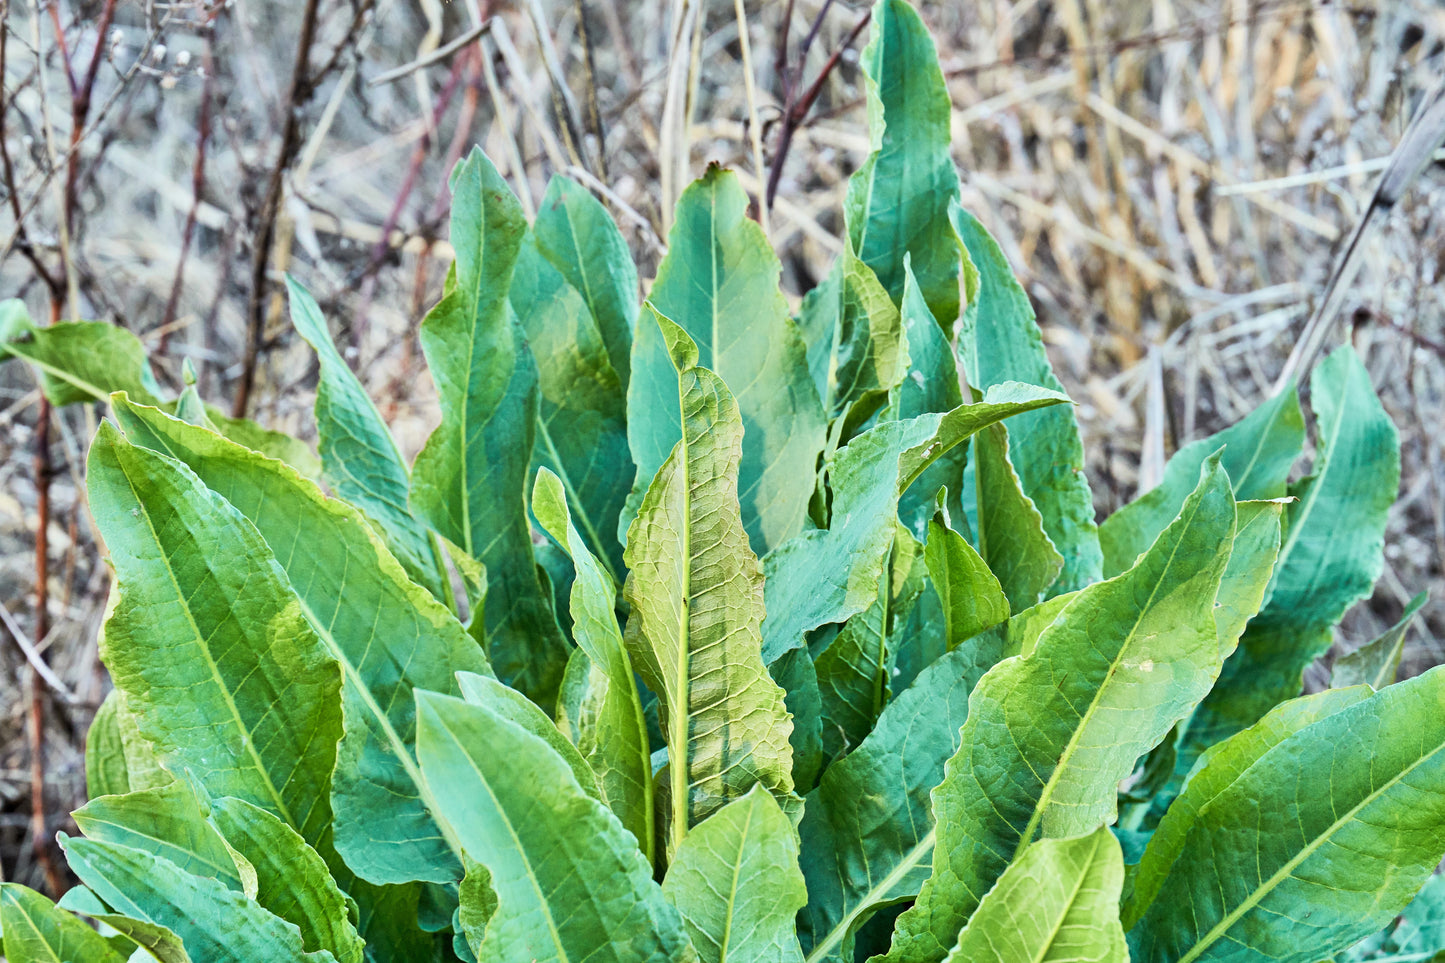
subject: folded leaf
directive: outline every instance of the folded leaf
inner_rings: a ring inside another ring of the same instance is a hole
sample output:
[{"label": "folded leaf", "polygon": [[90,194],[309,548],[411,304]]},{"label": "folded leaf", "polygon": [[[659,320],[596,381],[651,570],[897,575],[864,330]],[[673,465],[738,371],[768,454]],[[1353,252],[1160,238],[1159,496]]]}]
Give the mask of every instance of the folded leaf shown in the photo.
[{"label": "folded leaf", "polygon": [[630,353],[638,311],[639,278],[625,239],[604,207],[591,193],[566,176],[553,175],[542,200],[533,229],[538,249],[585,301],[606,348],[607,355],[625,394],[630,377]]},{"label": "folded leaf", "polygon": [[1075,836],[1114,818],[1117,785],[1209,689],[1221,665],[1213,611],[1235,528],[1235,507],[1226,474],[1212,457],[1179,517],[1130,571],[1081,591],[1039,636],[1030,653],[997,664],[975,688],[958,751],[933,799],[939,828],[933,872],[914,907],[900,916],[888,961],[941,961],[983,896],[1034,839]]},{"label": "folded leaf", "polygon": [[1364,687],[1331,691],[1281,706],[1257,725],[1211,750],[1161,824],[1139,868],[1136,901],[1156,893],[1129,934],[1131,956],[1141,963],[1175,963],[1238,958],[1243,953],[1293,963],[1319,960],[1375,931],[1407,905],[1445,852],[1445,673],[1439,669],[1371,695]]},{"label": "folded leaf", "polygon": [[854,439],[834,456],[829,471],[833,492],[830,528],[803,532],[765,558],[768,619],[764,624],[764,658],[770,665],[789,650],[803,645],[804,634],[824,624],[844,621],[872,604],[893,538],[899,498],[939,457],[987,425],[1034,409],[1068,402],[1059,392],[1022,385],[998,385],[981,403],[961,406],[945,414],[926,414],[907,421],[885,421]]},{"label": "folded leaf", "polygon": [[0,883],[0,933],[4,934],[0,947],[9,963],[48,963],[52,961],[74,961],[80,963],[125,963],[126,956],[118,952],[97,932],[78,918],[58,908],[41,894],[15,883]]},{"label": "folded leaf", "polygon": [[1008,601],[998,580],[983,559],[964,537],[949,526],[950,517],[943,507],[945,499],[941,498],[938,510],[928,524],[924,558],[932,584],[940,598],[947,627],[947,646],[950,651],[982,632],[1006,621],[1010,614]]},{"label": "folded leaf", "polygon": [[1276,499],[1285,495],[1290,470],[1299,456],[1304,440],[1304,424],[1296,390],[1292,387],[1269,398],[1233,426],[1182,447],[1167,463],[1160,484],[1112,514],[1099,528],[1105,574],[1110,577],[1129,567],[1176,515],[1195,482],[1206,457],[1222,450],[1221,460],[1238,500]]},{"label": "folded leaf", "polygon": [[1125,872],[1120,847],[1107,827],[1101,827],[1089,835],[1065,839],[1044,839],[1030,845],[1000,878],[997,884],[983,899],[947,958],[950,963],[996,960],[1000,963],[1127,963],[1128,955],[1117,912]]},{"label": "folded leaf", "polygon": [[881,907],[915,896],[930,872],[934,833],[930,793],[943,777],[945,761],[958,749],[959,730],[968,715],[968,696],[977,681],[993,663],[985,653],[965,647],[949,653],[921,672],[913,684],[890,703],[865,741],[826,771],[818,788],[808,796],[800,829],[808,902],[797,922],[810,963],[824,960],[851,963],[853,935]]},{"label": "folded leaf", "polygon": [[1338,687],[1366,684],[1378,690],[1394,682],[1402,656],[1405,637],[1411,623],[1429,598],[1428,592],[1421,592],[1410,601],[1398,622],[1380,636],[1337,660],[1332,671],[1331,686]]},{"label": "folded leaf", "polygon": [[[180,459],[256,528],[286,573],[304,615],[332,657],[341,664],[344,731],[331,790],[336,848],[353,872],[374,883],[399,883],[417,879],[444,882],[461,878],[460,861],[428,812],[414,755],[414,688],[456,692],[455,671],[487,672],[485,656],[448,609],[408,577],[363,517],[343,502],[325,497],[319,488],[279,462],[261,457],[202,429],[116,397],[114,414],[132,438]],[[228,794],[207,784],[213,795]]]},{"label": "folded leaf", "polygon": [[163,926],[180,938],[189,957],[196,963],[254,963],[259,960],[298,961],[305,963],[336,963],[336,958],[324,950],[305,952],[300,931],[243,895],[227,888],[222,882],[186,873],[165,859],[127,846],[60,835],[71,869],[107,904],[122,914],[147,924]]},{"label": "folded leaf", "polygon": [[649,487],[627,539],[628,580],[624,591],[632,610],[625,639],[635,665],[658,699],[668,751],[672,807],[668,852],[674,852],[692,826],[760,782],[778,798],[792,794],[790,726],[782,690],[770,679],[761,657],[762,573],[743,526],[737,495],[744,424],[738,406],[719,376],[698,364],[698,349],[685,332],[649,304],[646,310],[671,353],[683,435]]},{"label": "folded leaf", "polygon": [[141,732],[168,768],[189,771],[217,795],[233,795],[272,811],[313,843],[330,828],[328,792],[341,727],[341,671],[307,622],[283,572],[255,529],[226,501],[209,491],[190,470],[167,456],[129,444],[112,425],[104,423],[92,445],[87,470],[90,508],[110,553],[121,597],[107,624],[101,653]]},{"label": "folded leaf", "polygon": [[296,281],[287,276],[292,324],[317,353],[319,368],[315,414],[325,480],[339,496],[358,508],[378,525],[389,548],[413,578],[440,599],[447,600],[450,587],[443,580],[445,569],[424,521],[415,516],[408,505],[410,482],[408,469],[387,426],[366,391],[335,346],[317,301]]},{"label": "folded leaf", "polygon": [[[808,370],[805,348],[778,285],[781,266],[758,225],[746,216],[748,200],[735,175],[714,165],[679,198],[667,256],[663,259],[649,297],[656,310],[679,325],[697,345],[698,361],[733,388],[745,431],[738,486],[745,527],[754,550],[760,555],[798,532],[802,527],[812,486],[799,481],[812,478],[824,440],[824,413]],[[645,319],[636,330],[628,395],[628,434],[638,473],[631,505],[639,504],[643,492],[682,435],[676,408],[662,400],[674,396],[676,377],[668,345],[652,322]],[[620,527],[625,530],[632,517],[625,513]]]},{"label": "folded leaf", "polygon": [[413,465],[412,504],[440,534],[483,565],[488,573],[484,620],[490,659],[499,676],[545,706],[552,705],[570,649],[558,626],[534,562],[526,504],[526,486],[538,415],[538,371],[519,325],[508,304],[508,291],[526,227],[520,205],[489,160],[477,149],[452,173],[451,235],[457,257],[444,296],[422,323],[419,336],[438,392],[442,418]]},{"label": "folded leaf", "polygon": [[569,507],[558,477],[542,468],[534,486],[533,509],[540,524],[573,559],[577,573],[571,592],[573,635],[579,648],[571,656],[558,703],[558,725],[579,749],[595,773],[604,799],[626,828],[633,833],[651,864],[654,853],[654,818],[650,750],[645,717],[615,611],[616,588],[571,521]]},{"label": "folded leaf", "polygon": [[678,848],[663,883],[663,893],[678,910],[701,963],[802,963],[802,954],[795,929],[795,916],[808,899],[798,860],[798,837],[787,815],[761,786],[755,786],[748,794],[728,804],[695,828]]},{"label": "folded leaf", "polygon": [[1290,493],[1298,499],[1287,508],[1285,531],[1266,607],[1250,623],[1214,689],[1195,714],[1183,751],[1190,759],[1208,746],[1254,723],[1275,705],[1300,693],[1303,670],[1333,644],[1333,627],[1353,604],[1369,595],[1383,565],[1383,538],[1389,507],[1397,494],[1400,466],[1398,434],[1370,384],[1369,375],[1351,347],[1345,345],[1319,364],[1311,379],[1311,396],[1317,419],[1318,448],[1312,474],[1291,486]]},{"label": "folded leaf", "polygon": [[831,392],[827,399],[826,410],[831,419],[842,419],[834,429],[834,443],[847,440],[888,401],[889,395],[899,387],[910,367],[909,346],[899,309],[870,267],[855,255],[850,243],[841,255],[836,356],[836,368]]},{"label": "folded leaf", "polygon": [[130,330],[102,321],[75,321],[58,323],[42,327],[34,324],[20,299],[0,300],[0,359],[9,356],[24,359],[37,370],[45,396],[56,406],[106,400],[113,391],[123,390],[150,403],[158,402],[163,393],[154,377],[141,342]]},{"label": "folded leaf", "polygon": [[[1073,411],[1063,408],[1029,414],[1010,422],[1010,456],[1025,492],[1042,515],[1044,529],[1064,559],[1063,569],[1051,592],[1062,595],[1099,579],[1103,563],[1090,488],[1084,472],[1084,453]],[[981,390],[1004,381],[1017,381],[1063,391],[1049,363],[1030,302],[998,244],[977,220],[955,204],[950,211],[953,226],[980,274],[981,283],[976,307],[970,304],[968,320],[957,341],[971,386]]]},{"label": "folded leaf", "polygon": [[1024,491],[1009,456],[1009,433],[1001,423],[985,429],[973,440],[979,552],[996,575],[1013,612],[1020,612],[1037,604],[1059,576],[1064,560],[1043,527],[1043,519],[1034,503]]},{"label": "folded leaf", "polygon": [[[566,762],[541,739],[485,707],[430,693],[418,693],[419,757],[441,819],[451,826],[466,852],[489,870],[495,900],[480,909],[487,922],[477,952],[478,961],[613,961],[635,963],[694,960],[681,920],[652,879],[649,866],[630,835],[605,805],[584,791]],[[464,888],[462,913],[485,895]]]}]

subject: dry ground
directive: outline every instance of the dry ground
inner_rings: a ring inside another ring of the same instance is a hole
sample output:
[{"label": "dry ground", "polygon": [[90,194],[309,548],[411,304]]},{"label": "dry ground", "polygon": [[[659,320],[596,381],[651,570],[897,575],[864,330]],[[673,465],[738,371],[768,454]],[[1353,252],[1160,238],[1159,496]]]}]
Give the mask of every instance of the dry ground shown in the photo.
[{"label": "dry ground", "polygon": [[[156,352],[159,377],[173,387],[190,357],[210,397],[229,406],[247,377],[247,344],[259,346],[248,412],[269,425],[310,436],[314,370],[309,349],[290,334],[279,299],[253,285],[257,248],[309,286],[339,325],[351,359],[412,453],[437,417],[413,333],[445,274],[445,173],[465,146],[479,141],[527,199],[539,198],[551,171],[568,170],[606,194],[647,278],[657,266],[668,198],[713,158],[735,166],[754,190],[776,163],[781,115],[808,89],[867,9],[855,0],[745,0],[755,99],[750,110],[735,5],[722,0],[320,0],[303,85],[291,83],[308,4],[297,0],[3,0],[5,178],[0,188],[0,295],[24,297],[34,314],[105,318],[139,333]],[[1425,0],[1114,0],[997,0],[925,3],[954,95],[954,147],[968,205],[995,231],[1035,300],[1056,368],[1079,403],[1100,514],[1133,497],[1177,446],[1233,422],[1268,392],[1414,107],[1445,69],[1445,8]],[[1403,437],[1405,472],[1377,597],[1345,620],[1340,644],[1353,647],[1386,624],[1419,589],[1434,594],[1409,642],[1408,671],[1444,660],[1445,598],[1445,313],[1438,276],[1445,258],[1445,179],[1431,169],[1383,222],[1343,309],[1351,332]],[[107,684],[94,654],[108,584],[80,498],[83,452],[97,412],[71,409],[53,418],[48,631],[41,645],[70,700],[40,685],[47,834],[83,799],[82,734]],[[867,148],[856,56],[843,52],[786,156],[769,224],[793,298],[824,273],[836,249],[842,185]],[[30,373],[9,363],[0,367],[0,596],[21,633],[36,635],[33,539],[39,516],[33,456],[40,406]],[[12,637],[0,632],[0,878],[41,882],[32,844],[29,670]],[[393,81],[374,83],[495,16],[490,34]],[[75,101],[97,47],[100,54],[79,150],[70,151]],[[753,115],[763,136],[761,177],[751,138]],[[798,53],[815,20],[820,25],[805,59]]]}]

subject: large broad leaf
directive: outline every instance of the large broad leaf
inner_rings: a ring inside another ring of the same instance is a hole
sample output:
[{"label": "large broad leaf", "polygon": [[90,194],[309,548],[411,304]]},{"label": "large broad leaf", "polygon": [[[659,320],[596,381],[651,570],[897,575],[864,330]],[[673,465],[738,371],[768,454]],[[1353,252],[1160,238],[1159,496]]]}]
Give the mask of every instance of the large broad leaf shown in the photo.
[{"label": "large broad leaf", "polygon": [[628,534],[627,559],[631,572],[624,592],[632,608],[625,639],[635,664],[658,699],[668,751],[672,809],[668,852],[674,852],[692,826],[760,782],[779,798],[792,794],[790,725],[782,691],[769,676],[760,654],[764,579],[742,523],[737,490],[744,424],[736,402],[717,374],[699,365],[698,349],[687,334],[649,304],[646,310],[671,353],[683,435],[654,478]]},{"label": "large broad leaf", "polygon": [[[323,492],[289,468],[152,409],[131,404],[117,396],[114,413],[133,439],[177,457],[255,526],[285,571],[304,615],[332,656],[341,664],[344,728],[332,789],[336,848],[353,872],[374,883],[397,883],[418,879],[444,883],[461,877],[461,863],[429,814],[414,754],[414,688],[455,692],[455,671],[487,672],[485,657],[451,612],[408,577],[358,512]],[[228,794],[211,786],[212,795]]]},{"label": "large broad leaf", "polygon": [[1299,456],[1304,439],[1304,425],[1296,391],[1293,386],[1265,401],[1233,426],[1183,447],[1168,461],[1160,484],[1110,516],[1099,528],[1105,574],[1110,577],[1129,567],[1175,516],[1194,484],[1205,458],[1221,451],[1221,463],[1229,475],[1237,500],[1276,499],[1286,495],[1289,472]]},{"label": "large broad leaf", "polygon": [[336,958],[326,950],[306,951],[298,928],[267,911],[260,904],[214,880],[187,873],[166,859],[127,846],[81,838],[60,837],[72,871],[108,905],[119,913],[145,923],[164,927],[179,937],[194,963],[254,963],[259,960],[300,961],[307,963],[336,963]]},{"label": "large broad leaf", "polygon": [[526,507],[526,486],[538,415],[538,371],[520,327],[508,305],[508,291],[526,227],[520,205],[494,167],[477,149],[452,174],[451,240],[457,256],[443,298],[421,323],[420,338],[438,393],[443,418],[413,465],[412,503],[442,536],[486,567],[485,633],[492,661],[500,676],[546,706],[552,703],[570,649],[558,626],[535,564]]},{"label": "large broad leaf", "polygon": [[[1084,453],[1073,411],[1062,408],[1035,413],[1013,420],[1010,425],[1010,455],[1024,489],[1042,514],[1044,530],[1064,558],[1064,566],[1052,593],[1065,594],[1100,578],[1102,559],[1090,488],[1084,472]],[[1050,366],[1030,302],[997,243],[973,216],[954,205],[951,209],[952,223],[980,274],[980,288],[976,307],[972,304],[957,344],[972,386],[981,390],[1004,381],[1018,381],[1063,391]]]},{"label": "large broad leaf", "polygon": [[1130,948],[1139,963],[1176,963],[1256,957],[1296,963],[1318,960],[1374,932],[1407,905],[1445,853],[1445,671],[1437,669],[1372,695],[1363,687],[1328,692],[1281,706],[1257,725],[1209,751],[1146,849],[1136,880]]},{"label": "large broad leaf", "polygon": [[933,873],[914,907],[900,917],[888,961],[941,961],[985,893],[1037,837],[1055,838],[1077,835],[1115,818],[1116,786],[1208,690],[1221,666],[1213,612],[1235,529],[1235,504],[1218,458],[1207,461],[1199,484],[1174,522],[1128,573],[1081,591],[1039,636],[1030,652],[995,666],[975,688],[958,751],[933,799],[939,827]]},{"label": "large broad leaf", "polygon": [[533,227],[538,249],[582,296],[605,346],[608,357],[625,393],[630,377],[630,353],[638,310],[638,276],[624,238],[602,204],[577,183],[561,175],[553,175],[542,201]]},{"label": "large broad leaf", "polygon": [[569,960],[628,963],[694,959],[678,914],[665,899],[634,839],[605,805],[581,788],[570,766],[542,739],[489,708],[430,693],[418,693],[419,757],[441,819],[451,826],[466,852],[490,872],[490,894],[464,887],[462,913],[480,897],[485,925],[481,939],[471,947],[481,963],[520,960],[564,963]]},{"label": "large broad leaf", "polygon": [[297,281],[287,276],[292,323],[317,354],[319,369],[315,414],[325,479],[336,494],[361,510],[379,526],[390,549],[411,576],[440,599],[446,599],[451,588],[444,582],[445,568],[425,524],[414,515],[408,505],[410,474],[391,434],[376,407],[335,346],[321,310],[314,299]]},{"label": "large broad leaf", "polygon": [[1101,827],[1090,835],[1064,839],[1045,839],[1031,844],[1000,878],[997,884],[983,899],[947,958],[950,963],[975,963],[986,959],[1004,963],[1126,963],[1128,955],[1117,911],[1125,871],[1119,845],[1107,827]]},{"label": "large broad leaf", "polygon": [[609,351],[585,299],[540,252],[531,239],[523,244],[511,286],[511,306],[520,319],[539,370],[540,407],[532,458],[534,466],[547,467],[562,480],[575,511],[575,520],[590,549],[602,561],[612,581],[622,583],[622,547],[617,538],[616,521],[625,505],[634,472],[627,439],[626,389],[609,359]]},{"label": "large broad leaf", "polygon": [[107,400],[112,391],[125,390],[137,397],[156,403],[163,394],[152,373],[144,346],[132,332],[111,323],[72,321],[41,327],[32,322],[22,302],[17,299],[0,301],[0,359],[9,356],[24,359],[37,369],[46,397],[55,405]]},{"label": "large broad leaf", "polygon": [[[666,254],[649,297],[656,310],[679,325],[697,345],[698,361],[733,387],[745,434],[738,486],[745,527],[754,550],[760,555],[798,532],[803,524],[825,428],[822,407],[808,370],[805,348],[779,288],[780,264],[758,225],[746,216],[748,199],[734,174],[712,165],[705,176],[687,188],[679,200]],[[671,402],[677,383],[668,345],[653,322],[644,320],[636,330],[628,395],[628,434],[637,471],[633,506],[683,434],[676,407]],[[621,527],[629,525],[631,512],[623,515]]]},{"label": "large broad leaf", "polygon": [[1333,627],[1354,603],[1369,595],[1383,565],[1383,536],[1389,509],[1398,490],[1400,467],[1398,434],[1371,387],[1368,373],[1350,346],[1339,348],[1317,367],[1310,382],[1319,440],[1312,474],[1289,487],[1296,501],[1288,507],[1283,539],[1267,605],[1250,623],[1214,689],[1195,714],[1181,756],[1187,765],[1206,747],[1252,724],[1273,706],[1300,693],[1302,671],[1333,644]]},{"label": "large broad leaf", "polygon": [[701,963],[801,963],[802,956],[795,927],[795,915],[807,902],[807,893],[798,864],[798,837],[787,815],[760,785],[727,805],[694,829],[676,852],[662,886],[664,895],[679,911]]},{"label": "large broad leaf", "polygon": [[235,508],[207,488],[190,470],[166,455],[129,444],[111,424],[104,423],[91,447],[87,475],[91,512],[110,553],[121,595],[102,640],[102,656],[142,732],[171,771],[188,770],[216,794],[243,798],[276,814],[313,843],[330,829],[329,791],[341,728],[341,673],[334,658],[313,631],[266,543]]},{"label": "large broad leaf", "polygon": [[1381,635],[1337,660],[1332,670],[1331,683],[1336,688],[1368,683],[1376,691],[1394,682],[1400,663],[1407,631],[1414,618],[1429,599],[1428,592],[1421,592],[1410,601],[1398,622]]},{"label": "large broad leaf", "polygon": [[959,194],[958,178],[950,154],[951,102],[933,41],[916,10],[904,0],[880,0],[873,9],[870,41],[860,58],[866,77],[872,155],[850,181],[847,202],[851,246],[874,272],[895,303],[902,301],[906,280],[905,258],[910,257],[923,296],[937,324],[950,329],[960,314],[959,282],[960,262],[947,211]]},{"label": "large broad leaf", "polygon": [[654,818],[650,750],[646,723],[632,669],[615,613],[616,587],[572,523],[560,478],[544,469],[538,473],[533,496],[533,509],[541,525],[571,557],[578,573],[571,589],[573,636],[579,646],[570,659],[558,705],[558,724],[568,735],[595,772],[603,798],[629,831],[635,835],[650,863],[654,853]]},{"label": "large broad leaf", "polygon": [[0,947],[9,963],[70,963],[125,963],[127,957],[116,950],[96,931],[78,918],[58,908],[45,897],[23,886],[12,883],[0,883],[0,933],[4,934]]},{"label": "large broad leaf", "polygon": [[979,552],[996,576],[1013,612],[1020,612],[1036,605],[1059,576],[1064,560],[1044,528],[1042,517],[1034,503],[1024,491],[1009,454],[1009,433],[1001,423],[984,429],[973,441]]},{"label": "large broad leaf", "polygon": [[985,652],[968,646],[951,652],[926,669],[884,711],[869,738],[826,771],[817,790],[808,795],[802,825],[803,869],[808,887],[808,903],[798,920],[809,963],[823,960],[852,963],[854,934],[879,908],[915,896],[930,872],[934,833],[930,793],[943,777],[945,761],[958,749],[959,730],[968,715],[968,694],[993,661]]},{"label": "large broad leaf", "polygon": [[824,624],[845,621],[873,603],[893,539],[900,497],[937,459],[987,425],[1038,408],[1067,403],[1067,397],[1058,392],[1024,385],[997,385],[981,403],[960,406],[945,414],[932,413],[904,421],[885,421],[854,439],[831,460],[829,472],[833,493],[830,528],[803,532],[765,558],[768,619],[764,624],[764,657],[769,664],[802,643],[806,633]]}]

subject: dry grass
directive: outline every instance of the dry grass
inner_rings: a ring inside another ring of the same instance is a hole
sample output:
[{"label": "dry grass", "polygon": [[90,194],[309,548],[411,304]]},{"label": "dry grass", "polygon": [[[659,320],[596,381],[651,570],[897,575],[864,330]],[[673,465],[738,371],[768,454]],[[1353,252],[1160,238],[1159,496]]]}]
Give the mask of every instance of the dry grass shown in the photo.
[{"label": "dry grass", "polygon": [[[1080,407],[1101,514],[1146,488],[1173,449],[1239,418],[1268,391],[1415,105],[1444,67],[1445,10],[1423,0],[1344,5],[1313,0],[1002,0],[978,4],[923,4],[951,81],[955,149],[968,204],[998,236],[1035,300],[1055,364]],[[754,192],[765,182],[749,118],[758,118],[763,164],[772,165],[782,111],[816,76],[865,12],[861,4],[831,3],[803,65],[796,55],[822,5],[816,0],[746,3],[754,96],[744,82],[736,6],[725,1],[321,0],[309,69],[322,70],[283,170],[268,265],[297,273],[340,324],[353,362],[411,453],[437,417],[413,334],[444,275],[445,173],[464,146],[479,141],[532,205],[552,171],[567,170],[604,194],[631,241],[644,278],[654,272],[666,233],[666,201],[710,159],[734,165]],[[309,435],[313,364],[271,289],[252,303],[256,238],[266,236],[266,192],[278,166],[302,4],[238,0],[221,10],[196,1],[121,0],[108,36],[78,168],[74,225],[59,229],[71,99],[48,5],[0,1],[5,19],[4,132],[27,236],[54,289],[12,243],[0,264],[0,292],[22,295],[41,318],[55,301],[132,328],[158,350],[161,379],[177,384],[183,358],[193,359],[212,398],[235,397],[256,306],[260,350],[250,414],[278,428]],[[1371,240],[1344,313],[1404,442],[1405,482],[1389,528],[1386,571],[1375,599],[1345,620],[1344,643],[1362,642],[1423,587],[1444,599],[1445,514],[1445,313],[1439,293],[1445,189],[1428,171]],[[106,685],[94,653],[108,583],[83,508],[79,471],[95,413],[70,409],[54,418],[49,635],[40,645],[77,704],[46,695],[45,766],[51,832],[83,797],[81,735]],[[795,137],[767,220],[793,297],[820,278],[837,248],[843,184],[866,150],[859,72],[845,53]],[[0,366],[0,599],[27,632],[34,623],[32,539],[38,516],[30,450],[39,408],[33,381],[19,365]],[[8,636],[0,641],[0,869],[8,879],[39,880],[30,844],[25,660]],[[75,63],[95,49],[100,0],[53,0]],[[1445,605],[1433,601],[1411,638],[1409,668],[1444,660]],[[440,59],[434,53],[495,14],[491,29]],[[0,214],[0,244],[17,229],[8,195]],[[431,60],[396,80],[368,83],[411,62]],[[790,10],[787,57],[777,49]]]}]

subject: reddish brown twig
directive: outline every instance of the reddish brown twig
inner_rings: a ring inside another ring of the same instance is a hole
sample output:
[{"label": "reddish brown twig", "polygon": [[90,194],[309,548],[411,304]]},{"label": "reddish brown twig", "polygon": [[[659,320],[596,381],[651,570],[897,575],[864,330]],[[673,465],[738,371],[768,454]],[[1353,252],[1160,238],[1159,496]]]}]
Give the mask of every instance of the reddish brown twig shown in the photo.
[{"label": "reddish brown twig", "polygon": [[[851,47],[871,19],[871,12],[867,12],[858,22],[821,68],[817,77],[800,98],[794,99],[791,81],[785,79],[786,102],[781,120],[776,148],[765,191],[768,207],[772,206],[795,131],[805,122],[827,79],[840,60],[844,51]],[[831,0],[826,1],[802,45],[799,69],[820,27],[822,19],[831,4]]]},{"label": "reddish brown twig", "polygon": [[212,94],[214,71],[214,19],[220,8],[218,7],[208,20],[203,65],[204,74],[199,112],[196,155],[192,173],[193,200],[184,225],[175,275],[162,317],[158,353],[165,353],[177,312],[183,284],[185,266],[192,243],[204,190],[206,157],[212,122]]},{"label": "reddish brown twig", "polygon": [[[54,897],[59,898],[67,888],[54,858],[48,831],[45,797],[45,715],[44,692],[37,669],[31,665],[28,674],[30,701],[28,721],[30,753],[32,843],[36,860]],[[51,415],[50,401],[42,396],[34,446],[34,472],[37,489],[37,527],[35,537],[35,594],[34,635],[37,643],[49,633],[48,595],[48,528],[50,513],[50,484],[53,468],[51,459],[49,430]],[[58,317],[61,301],[55,298],[52,302],[52,322]]]}]

